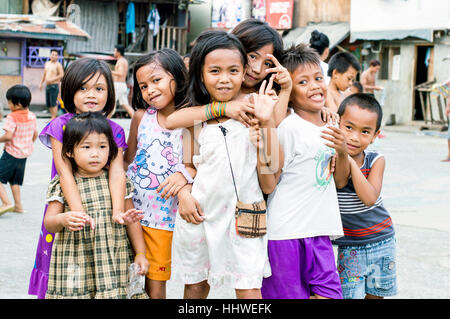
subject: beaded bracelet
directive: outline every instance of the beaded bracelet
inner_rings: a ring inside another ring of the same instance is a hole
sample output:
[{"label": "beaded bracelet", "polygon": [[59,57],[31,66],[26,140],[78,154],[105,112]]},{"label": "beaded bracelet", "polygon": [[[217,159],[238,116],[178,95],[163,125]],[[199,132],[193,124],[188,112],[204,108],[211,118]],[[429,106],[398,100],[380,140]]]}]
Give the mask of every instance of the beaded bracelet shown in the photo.
[{"label": "beaded bracelet", "polygon": [[205,111],[206,119],[209,120],[211,119],[225,116],[226,108],[226,102],[222,102],[212,101],[214,102],[208,104],[206,107]]}]

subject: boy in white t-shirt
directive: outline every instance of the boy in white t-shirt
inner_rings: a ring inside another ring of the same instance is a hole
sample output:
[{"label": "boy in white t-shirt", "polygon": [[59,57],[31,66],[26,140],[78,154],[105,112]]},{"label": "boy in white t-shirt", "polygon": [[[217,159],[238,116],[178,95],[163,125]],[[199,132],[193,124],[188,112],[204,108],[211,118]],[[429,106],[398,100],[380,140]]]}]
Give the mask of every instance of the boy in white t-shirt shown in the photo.
[{"label": "boy in white t-shirt", "polygon": [[[341,237],[343,233],[335,185],[339,186],[346,182],[349,168],[342,165],[342,156],[347,154],[345,140],[339,130],[332,130],[331,134],[335,137],[334,149],[326,146],[327,141],[321,137],[324,129],[332,129],[322,120],[321,111],[325,103],[327,88],[320,65],[320,61],[316,52],[305,45],[301,44],[286,51],[282,64],[289,70],[293,83],[290,102],[293,112],[282,121],[277,130],[279,139],[284,151],[284,165],[281,171],[274,175],[279,183],[268,199],[268,245],[269,259],[273,276],[264,279],[261,292],[264,299],[306,299],[311,297],[341,299],[342,293],[339,277],[337,272],[331,239]],[[337,154],[335,172],[332,172],[330,163],[334,154]]]}]

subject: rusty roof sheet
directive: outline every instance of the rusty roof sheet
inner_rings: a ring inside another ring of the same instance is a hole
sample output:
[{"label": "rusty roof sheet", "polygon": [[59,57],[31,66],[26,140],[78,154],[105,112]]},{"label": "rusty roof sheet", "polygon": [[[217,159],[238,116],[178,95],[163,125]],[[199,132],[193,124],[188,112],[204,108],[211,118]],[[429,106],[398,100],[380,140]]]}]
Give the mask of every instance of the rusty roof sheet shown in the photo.
[{"label": "rusty roof sheet", "polygon": [[86,40],[90,39],[90,35],[79,27],[65,18],[57,17],[43,17],[32,15],[0,14],[0,36],[36,38],[42,39],[65,40],[69,39]]}]

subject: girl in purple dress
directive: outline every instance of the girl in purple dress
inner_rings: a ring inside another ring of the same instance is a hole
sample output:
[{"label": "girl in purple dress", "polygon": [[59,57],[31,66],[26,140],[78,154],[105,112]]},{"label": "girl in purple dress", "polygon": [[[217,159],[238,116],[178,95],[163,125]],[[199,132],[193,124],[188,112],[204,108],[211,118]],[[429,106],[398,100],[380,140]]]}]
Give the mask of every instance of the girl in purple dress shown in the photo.
[{"label": "girl in purple dress", "polygon": [[[44,145],[52,149],[53,158],[52,163],[51,180],[57,175],[60,176],[63,193],[72,211],[84,212],[80,194],[73,175],[71,162],[61,156],[63,132],[66,124],[75,114],[86,112],[101,112],[106,116],[113,110],[115,102],[115,95],[111,71],[106,63],[88,58],[83,58],[72,63],[67,69],[61,83],[61,94],[67,113],[51,121],[40,133],[39,138]],[[123,152],[127,147],[123,128],[109,119],[115,141],[118,147],[118,156],[109,164],[109,183],[113,206],[112,220],[123,225],[125,186],[126,182],[123,164]],[[54,238],[54,234],[47,231],[42,223],[37,249],[34,267],[31,274],[28,293],[41,299],[45,297],[48,281],[48,274]],[[45,205],[44,217],[47,209]]]}]

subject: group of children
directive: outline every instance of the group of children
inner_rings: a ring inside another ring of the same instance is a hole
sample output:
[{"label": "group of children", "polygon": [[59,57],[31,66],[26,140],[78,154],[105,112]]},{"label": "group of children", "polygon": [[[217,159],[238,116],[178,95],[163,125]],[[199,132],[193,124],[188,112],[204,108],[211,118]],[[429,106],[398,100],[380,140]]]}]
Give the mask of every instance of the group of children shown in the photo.
[{"label": "group of children", "polygon": [[[135,298],[166,298],[166,281],[179,275],[185,286],[183,298],[207,298],[210,288],[226,284],[235,289],[236,298],[362,298],[391,296],[396,293],[395,240],[392,222],[380,196],[385,163],[383,155],[367,149],[380,131],[382,109],[374,98],[360,92],[341,99],[341,93],[350,87],[360,67],[352,55],[339,53],[331,58],[328,71],[330,85],[326,85],[318,52],[303,43],[284,51],[281,36],[265,22],[248,18],[230,32],[205,31],[198,37],[190,55],[188,69],[178,53],[168,48],[144,55],[134,65],[133,114],[127,141],[122,127],[106,117],[114,108],[115,97],[111,71],[105,63],[87,58],[76,60],[65,71],[60,88],[67,113],[51,121],[39,135],[39,140],[52,150],[52,173],[29,291],[40,298],[127,298],[128,266],[134,261],[146,277],[145,292]],[[338,245],[337,263],[332,244]]]}]

